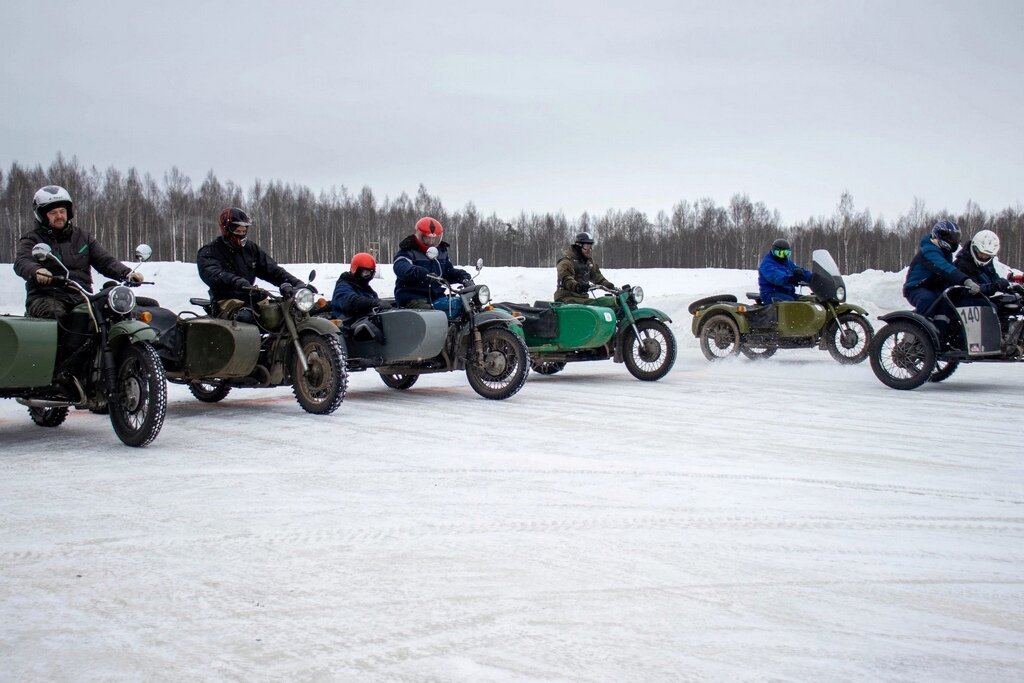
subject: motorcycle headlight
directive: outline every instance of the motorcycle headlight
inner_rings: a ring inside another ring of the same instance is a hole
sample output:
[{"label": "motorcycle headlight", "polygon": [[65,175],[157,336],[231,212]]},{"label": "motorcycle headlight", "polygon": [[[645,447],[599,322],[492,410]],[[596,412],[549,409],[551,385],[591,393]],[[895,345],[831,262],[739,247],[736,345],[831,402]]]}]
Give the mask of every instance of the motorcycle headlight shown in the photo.
[{"label": "motorcycle headlight", "polygon": [[631,289],[634,300],[638,304],[642,302],[644,298],[644,292],[641,286],[635,286],[631,288]]},{"label": "motorcycle headlight", "polygon": [[296,307],[303,312],[307,312],[312,309],[314,302],[314,295],[309,289],[303,288],[295,290],[293,300]]},{"label": "motorcycle headlight", "polygon": [[476,295],[480,305],[484,305],[488,304],[491,299],[491,294],[489,288],[485,285],[480,285],[477,290]]},{"label": "motorcycle headlight", "polygon": [[107,302],[110,309],[116,313],[122,315],[126,315],[134,309],[136,301],[134,292],[129,288],[125,286],[115,286],[110,289],[107,298]]},{"label": "motorcycle headlight", "polygon": [[836,297],[839,302],[844,302],[846,298],[846,292],[845,287],[840,286],[836,290]]}]

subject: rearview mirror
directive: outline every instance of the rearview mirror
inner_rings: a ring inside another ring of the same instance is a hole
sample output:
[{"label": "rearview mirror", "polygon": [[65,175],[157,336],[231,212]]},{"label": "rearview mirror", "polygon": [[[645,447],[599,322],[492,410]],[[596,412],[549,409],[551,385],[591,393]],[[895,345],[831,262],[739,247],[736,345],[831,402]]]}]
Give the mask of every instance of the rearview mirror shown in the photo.
[{"label": "rearview mirror", "polygon": [[425,253],[428,258],[432,260],[436,260],[438,256],[439,252],[437,248],[433,246],[430,246]]},{"label": "rearview mirror", "polygon": [[135,250],[135,258],[137,261],[144,262],[149,260],[152,256],[152,249],[149,245],[142,243],[137,246]]},{"label": "rearview mirror", "polygon": [[52,254],[52,248],[47,243],[37,243],[32,250],[32,257],[37,261],[44,261]]},{"label": "rearview mirror", "polygon": [[316,270],[314,269],[312,270],[311,270],[307,279],[307,283],[311,282],[315,279],[316,275]]},{"label": "rearview mirror", "polygon": [[484,263],[482,258],[478,258],[476,262],[476,271],[479,272],[481,271],[483,267],[483,263]]}]

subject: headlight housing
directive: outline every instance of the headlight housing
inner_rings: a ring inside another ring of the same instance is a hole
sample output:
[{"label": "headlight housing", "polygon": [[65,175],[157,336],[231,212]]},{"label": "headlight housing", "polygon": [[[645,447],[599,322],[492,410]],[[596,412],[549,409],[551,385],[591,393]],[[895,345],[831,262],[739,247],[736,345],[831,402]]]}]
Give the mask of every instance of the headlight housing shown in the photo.
[{"label": "headlight housing", "polygon": [[642,302],[644,298],[644,291],[642,287],[638,286],[633,286],[631,289],[634,300],[638,304]]},{"label": "headlight housing", "polygon": [[307,312],[312,309],[314,302],[314,295],[310,290],[303,287],[295,290],[293,300],[297,309],[303,312]]},{"label": "headlight housing", "polygon": [[121,315],[126,315],[132,311],[135,307],[136,299],[134,292],[129,288],[125,286],[115,286],[110,289],[107,298],[107,302],[110,309],[114,312]]},{"label": "headlight housing", "polygon": [[836,289],[836,297],[839,302],[844,302],[846,299],[846,292],[845,287],[841,286]]},{"label": "headlight housing", "polygon": [[484,285],[479,285],[476,294],[478,301],[481,306],[488,304],[491,299],[491,294],[488,286]]}]

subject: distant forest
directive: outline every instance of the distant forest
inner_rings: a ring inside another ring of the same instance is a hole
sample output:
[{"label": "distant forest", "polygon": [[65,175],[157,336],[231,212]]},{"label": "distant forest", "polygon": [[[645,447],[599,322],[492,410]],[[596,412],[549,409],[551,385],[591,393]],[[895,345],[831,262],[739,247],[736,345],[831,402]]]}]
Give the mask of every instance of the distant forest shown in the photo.
[{"label": "distant forest", "polygon": [[110,167],[105,172],[59,155],[47,168],[22,166],[16,162],[0,176],[0,261],[12,263],[18,238],[34,226],[31,210],[32,195],[45,184],[58,184],[70,190],[75,203],[75,223],[89,231],[117,257],[128,259],[137,243],[146,242],[153,248],[155,261],[194,261],[198,248],[218,234],[216,219],[223,207],[239,206],[255,219],[250,235],[280,263],[347,263],[354,252],[370,251],[387,263],[419,217],[429,214],[442,222],[455,264],[470,264],[480,257],[490,266],[552,266],[576,232],[587,230],[596,236],[595,258],[604,268],[755,268],[773,239],[783,235],[793,242],[796,261],[807,264],[812,249],[828,248],[845,273],[873,269],[897,271],[907,265],[923,232],[940,218],[953,218],[968,237],[983,228],[995,231],[1003,240],[1000,260],[1014,266],[1024,266],[1024,208],[1018,205],[991,214],[970,201],[961,212],[932,211],[916,200],[909,213],[890,221],[873,218],[868,210],[856,210],[851,195],[843,192],[832,215],[784,225],[777,211],[738,193],[723,207],[711,199],[681,200],[668,212],[662,211],[652,218],[634,209],[610,209],[604,214],[567,218],[563,213],[521,213],[516,216],[482,215],[473,203],[450,211],[421,184],[413,198],[404,193],[379,200],[368,186],[353,195],[345,186],[315,193],[306,186],[278,181],[256,181],[246,190],[230,180],[220,181],[211,170],[197,186],[174,166],[159,181],[132,168],[125,172]]}]

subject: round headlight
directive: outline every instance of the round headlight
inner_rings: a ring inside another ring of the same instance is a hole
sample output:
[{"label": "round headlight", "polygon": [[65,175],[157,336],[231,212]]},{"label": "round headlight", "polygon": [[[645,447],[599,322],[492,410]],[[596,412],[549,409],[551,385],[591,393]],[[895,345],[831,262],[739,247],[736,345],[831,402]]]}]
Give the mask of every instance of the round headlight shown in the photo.
[{"label": "round headlight", "polygon": [[477,290],[477,298],[481,306],[482,305],[486,305],[491,299],[491,294],[489,288],[485,285],[480,285]]},{"label": "round headlight", "polygon": [[836,290],[836,296],[838,301],[844,302],[846,298],[846,292],[845,287],[838,287]]},{"label": "round headlight", "polygon": [[298,309],[303,312],[307,312],[312,309],[314,302],[314,295],[309,289],[303,288],[295,290],[293,301]]},{"label": "round headlight", "polygon": [[116,286],[110,289],[107,299],[108,305],[112,311],[118,314],[125,315],[131,312],[135,306],[136,299],[134,293],[130,288],[123,286]]},{"label": "round headlight", "polygon": [[641,286],[633,286],[632,289],[632,294],[635,301],[638,304],[642,302],[644,298],[644,292]]}]

